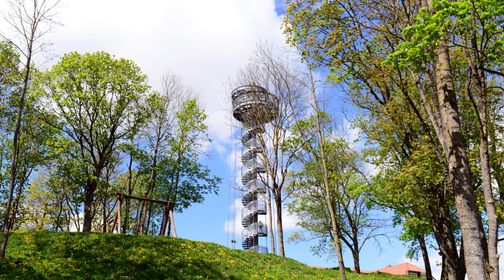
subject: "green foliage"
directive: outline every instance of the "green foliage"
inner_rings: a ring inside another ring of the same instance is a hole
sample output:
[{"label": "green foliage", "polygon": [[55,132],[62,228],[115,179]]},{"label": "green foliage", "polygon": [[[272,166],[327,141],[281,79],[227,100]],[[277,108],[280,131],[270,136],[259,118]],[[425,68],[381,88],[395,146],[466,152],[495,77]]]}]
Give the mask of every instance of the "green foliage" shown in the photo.
[{"label": "green foliage", "polygon": [[[320,269],[310,268],[296,261],[278,256],[230,249],[212,243],[198,242],[177,238],[158,238],[154,237],[98,234],[35,232],[37,233],[13,233],[6,260],[0,265],[0,279],[169,279],[272,279],[334,279],[338,272],[333,269]],[[347,277],[351,280],[410,279],[412,278],[378,274],[360,275],[348,272]]]},{"label": "green foliage", "polygon": [[14,47],[10,44],[8,42],[0,41],[0,93],[2,97],[8,96],[5,93],[9,86],[12,86],[16,84],[20,81],[20,74],[19,70],[20,58],[19,54],[15,51]]},{"label": "green foliage", "polygon": [[415,22],[403,30],[403,34],[406,39],[406,41],[399,44],[394,52],[392,52],[384,64],[392,64],[397,67],[402,68],[412,67],[421,70],[423,66],[434,59],[435,55],[435,49],[440,39],[444,38],[448,35],[453,36],[455,42],[457,37],[462,38],[467,37],[475,40],[476,44],[479,44],[479,48],[485,50],[485,62],[495,62],[502,59],[504,42],[503,32],[504,30],[504,5],[502,1],[496,0],[481,0],[477,1],[471,0],[456,1],[434,0],[432,9],[423,8],[416,16]]},{"label": "green foliage", "polygon": [[[343,138],[336,137],[331,121],[330,115],[323,111],[319,111],[306,119],[300,120],[295,124],[286,149],[296,149],[292,151],[300,161],[299,168],[293,175],[291,186],[291,200],[288,205],[288,210],[299,218],[298,226],[310,233],[309,238],[297,231],[288,239],[299,241],[317,239],[319,243],[311,248],[316,255],[325,255],[334,253],[332,225],[330,214],[330,207],[334,211],[341,241],[352,253],[356,267],[359,260],[359,253],[368,240],[379,241],[378,237],[383,233],[384,222],[372,217],[373,206],[367,198],[367,185],[361,171],[362,165],[362,160]],[[324,181],[322,150],[324,154],[329,186],[329,194],[326,193]],[[318,138],[318,125],[319,124],[325,139]],[[329,196],[330,205],[328,205],[326,197]]]},{"label": "green foliage", "polygon": [[132,61],[124,59],[117,59],[104,52],[86,54],[71,53],[64,55],[58,63],[53,66],[51,70],[40,74],[35,81],[36,87],[36,94],[41,97],[39,109],[47,114],[52,115],[54,119],[46,119],[51,125],[60,129],[72,140],[82,147],[83,153],[89,155],[81,157],[84,165],[103,165],[103,162],[99,162],[97,156],[110,156],[114,149],[113,145],[116,140],[125,137],[131,130],[135,129],[145,121],[147,110],[142,110],[138,107],[140,98],[147,90],[146,77]]},{"label": "green foliage", "polygon": [[142,107],[141,103],[148,89],[147,78],[133,61],[114,57],[104,52],[81,54],[74,52],[65,55],[49,70],[38,75],[35,80],[35,96],[42,120],[50,126],[60,131],[62,136],[66,140],[55,141],[55,144],[64,144],[63,147],[69,147],[64,142],[68,141],[73,148],[70,152],[70,156],[79,161],[78,165],[84,177],[85,184],[78,186],[84,189],[85,199],[84,231],[91,230],[92,212],[95,191],[105,185],[102,181],[102,172],[108,168],[118,147],[119,142],[125,139],[145,123],[149,115],[149,111]]},{"label": "green foliage", "polygon": [[207,127],[205,123],[207,116],[203,109],[200,108],[196,99],[190,99],[185,101],[180,109],[175,116],[176,124],[174,128],[173,134],[168,137],[168,151],[160,158],[158,170],[157,190],[159,195],[164,198],[176,202],[176,211],[181,211],[189,206],[193,203],[200,203],[204,201],[204,195],[212,193],[217,194],[218,188],[221,182],[221,178],[211,175],[209,168],[200,163],[201,157],[201,150],[212,141],[207,134]]}]

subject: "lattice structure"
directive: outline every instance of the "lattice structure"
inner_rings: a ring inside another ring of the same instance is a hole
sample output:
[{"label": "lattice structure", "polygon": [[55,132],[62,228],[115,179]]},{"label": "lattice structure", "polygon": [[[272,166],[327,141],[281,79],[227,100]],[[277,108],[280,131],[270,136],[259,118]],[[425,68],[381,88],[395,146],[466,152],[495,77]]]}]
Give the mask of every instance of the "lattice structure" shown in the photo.
[{"label": "lattice structure", "polygon": [[246,130],[242,136],[241,141],[246,149],[241,158],[243,165],[241,181],[247,190],[242,199],[243,208],[241,214],[244,229],[242,233],[242,247],[247,250],[267,253],[267,248],[259,245],[259,237],[267,237],[267,226],[259,220],[259,216],[268,214],[264,194],[267,190],[267,187],[258,175],[267,172],[257,156],[264,152],[264,148],[257,136],[264,132],[263,125],[271,121],[277,116],[278,110],[278,98],[262,87],[249,85],[236,88],[232,93],[232,98],[233,114],[234,118],[241,122]]}]

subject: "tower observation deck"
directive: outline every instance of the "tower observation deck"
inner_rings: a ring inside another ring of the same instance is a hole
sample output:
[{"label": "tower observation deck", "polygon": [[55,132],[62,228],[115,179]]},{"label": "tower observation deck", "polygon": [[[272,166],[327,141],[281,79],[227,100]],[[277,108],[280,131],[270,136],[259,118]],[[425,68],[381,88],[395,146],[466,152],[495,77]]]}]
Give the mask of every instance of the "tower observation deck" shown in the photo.
[{"label": "tower observation deck", "polygon": [[262,87],[253,85],[248,85],[233,89],[232,96],[233,117],[244,125],[245,131],[240,139],[246,149],[241,158],[243,165],[241,180],[247,190],[242,199],[243,208],[241,213],[242,223],[244,227],[242,234],[242,245],[243,249],[266,253],[268,248],[259,245],[259,237],[267,237],[267,226],[259,220],[259,215],[267,215],[267,209],[264,194],[267,190],[267,185],[260,179],[259,174],[267,172],[262,163],[257,156],[264,152],[264,148],[257,136],[264,131],[263,125],[274,120],[278,113],[278,98]]}]

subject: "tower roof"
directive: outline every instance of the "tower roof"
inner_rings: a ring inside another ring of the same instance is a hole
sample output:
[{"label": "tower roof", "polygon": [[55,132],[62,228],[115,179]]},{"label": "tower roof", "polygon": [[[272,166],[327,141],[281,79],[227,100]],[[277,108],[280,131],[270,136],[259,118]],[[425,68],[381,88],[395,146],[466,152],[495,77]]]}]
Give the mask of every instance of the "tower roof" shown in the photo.
[{"label": "tower roof", "polygon": [[254,85],[245,85],[237,88],[233,90],[232,95],[233,116],[247,127],[254,127],[258,125],[272,121],[278,113],[278,98],[262,87]]}]

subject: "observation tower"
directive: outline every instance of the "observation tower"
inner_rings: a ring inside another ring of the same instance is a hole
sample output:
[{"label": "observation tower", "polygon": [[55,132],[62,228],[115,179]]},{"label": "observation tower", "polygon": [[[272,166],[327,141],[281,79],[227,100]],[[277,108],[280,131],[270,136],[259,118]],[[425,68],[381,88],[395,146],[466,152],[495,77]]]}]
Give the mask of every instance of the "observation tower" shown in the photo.
[{"label": "observation tower", "polygon": [[278,98],[260,86],[249,85],[236,88],[232,92],[232,97],[233,117],[244,125],[245,131],[240,139],[245,148],[241,158],[243,166],[241,176],[242,183],[247,190],[242,199],[242,203],[244,207],[241,212],[242,224],[244,228],[242,232],[242,245],[243,249],[263,253],[267,253],[267,247],[259,245],[259,237],[267,237],[267,226],[259,220],[259,216],[267,214],[266,202],[264,196],[267,190],[265,183],[260,179],[259,175],[266,172],[262,162],[258,159],[258,155],[264,152],[264,148],[257,136],[264,131],[263,125],[271,121],[277,116],[278,110]]}]

